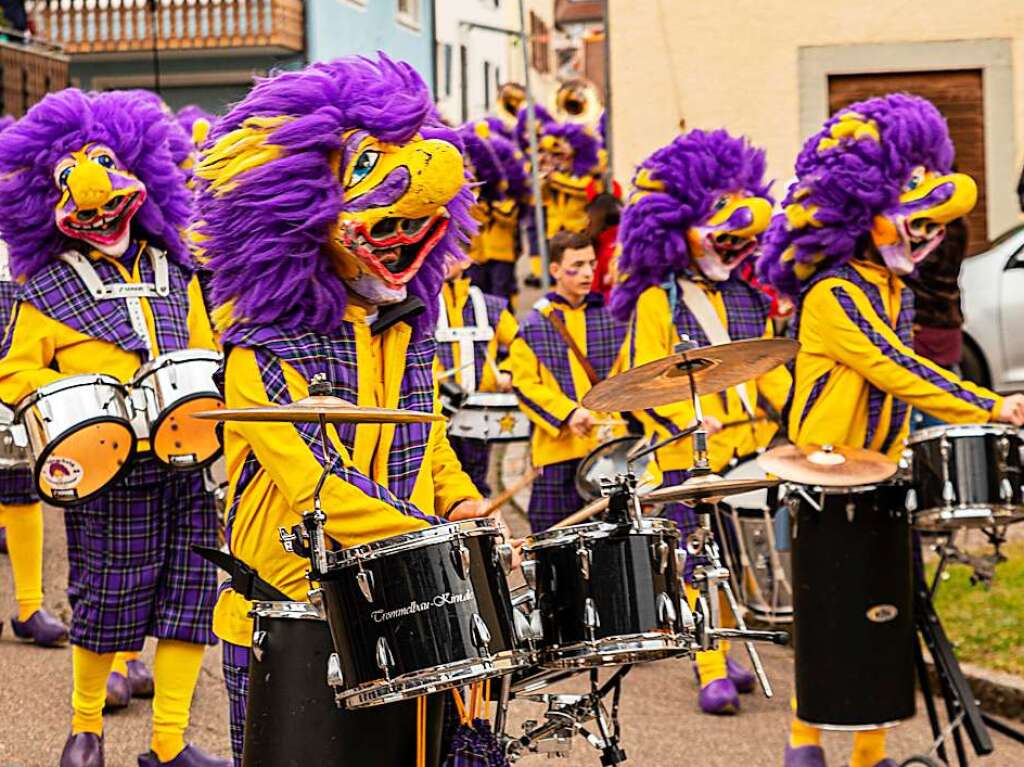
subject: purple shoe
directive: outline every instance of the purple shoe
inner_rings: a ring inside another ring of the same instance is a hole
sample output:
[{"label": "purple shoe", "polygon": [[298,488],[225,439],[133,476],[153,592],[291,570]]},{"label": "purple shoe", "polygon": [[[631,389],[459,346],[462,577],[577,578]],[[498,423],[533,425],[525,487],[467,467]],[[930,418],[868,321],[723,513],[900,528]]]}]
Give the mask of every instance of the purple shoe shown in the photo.
[{"label": "purple shoe", "polygon": [[702,711],[708,714],[722,715],[738,713],[740,705],[737,689],[729,678],[715,680],[702,687],[698,695],[698,702]]},{"label": "purple shoe", "polygon": [[128,680],[131,690],[131,696],[134,698],[152,698],[154,694],[154,682],[153,677],[150,671],[143,661],[139,660],[132,660],[127,662]]},{"label": "purple shoe", "polygon": [[24,622],[12,617],[11,624],[14,635],[21,640],[33,642],[37,645],[45,647],[58,647],[68,643],[68,628],[58,619],[43,609],[38,609]]},{"label": "purple shoe", "polygon": [[739,693],[744,694],[752,693],[755,690],[756,680],[755,674],[728,656],[726,658],[726,665],[728,678],[732,681]]},{"label": "purple shoe", "polygon": [[59,765],[63,767],[104,767],[104,754],[102,737],[92,733],[71,734],[64,746]]},{"label": "purple shoe", "polygon": [[129,680],[123,675],[118,672],[111,672],[108,677],[106,684],[106,691],[105,710],[118,710],[126,708],[130,704],[132,696],[132,692]]},{"label": "purple shoe", "polygon": [[823,749],[819,746],[804,746],[793,748],[787,743],[784,756],[784,767],[826,767],[825,755]]},{"label": "purple shoe", "polygon": [[173,759],[168,762],[161,762],[153,751],[138,756],[138,767],[232,767],[231,759],[224,759],[208,754],[193,744],[189,744]]}]

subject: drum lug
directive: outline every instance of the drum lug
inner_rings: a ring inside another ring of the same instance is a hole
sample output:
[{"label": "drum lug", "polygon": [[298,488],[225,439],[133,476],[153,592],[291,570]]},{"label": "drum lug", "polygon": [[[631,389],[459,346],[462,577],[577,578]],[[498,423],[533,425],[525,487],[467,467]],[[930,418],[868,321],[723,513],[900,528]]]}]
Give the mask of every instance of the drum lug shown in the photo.
[{"label": "drum lug", "polygon": [[371,603],[374,601],[374,580],[372,572],[360,568],[356,575],[357,583],[362,594],[367,601]]},{"label": "drum lug", "polygon": [[687,554],[684,549],[677,547],[675,551],[676,576],[681,579],[685,570]]},{"label": "drum lug", "polygon": [[471,620],[471,628],[473,643],[482,654],[488,656],[490,655],[489,646],[492,637],[490,631],[482,618],[478,613],[474,613]]},{"label": "drum lug", "polygon": [[1008,478],[1004,477],[1000,480],[1000,497],[1003,502],[1008,504],[1012,501],[1013,493],[1012,485]]},{"label": "drum lug", "polygon": [[600,617],[593,598],[587,597],[584,604],[584,613],[583,618],[584,624],[589,631],[593,634],[594,630],[601,626]]},{"label": "drum lug", "polygon": [[320,588],[316,588],[309,590],[307,596],[310,603],[316,610],[320,617],[324,617],[323,596],[323,590]]},{"label": "drum lug", "polygon": [[913,513],[918,509],[918,502],[916,490],[913,488],[909,488],[906,494],[905,507],[908,512]]},{"label": "drum lug", "polygon": [[262,662],[267,640],[267,631],[259,630],[254,632],[252,643],[252,648],[253,654],[257,661]]},{"label": "drum lug", "polygon": [[384,674],[386,679],[390,681],[391,675],[391,670],[395,664],[394,656],[387,641],[384,637],[379,637],[376,646],[375,656],[378,667]]},{"label": "drum lug", "polygon": [[947,479],[943,484],[942,498],[945,503],[949,505],[952,505],[956,499],[955,490],[952,481]]},{"label": "drum lug", "polygon": [[579,562],[580,572],[585,580],[589,580],[592,561],[592,552],[581,540],[577,552]]},{"label": "drum lug", "polygon": [[534,560],[524,560],[521,565],[521,569],[527,586],[532,590],[536,591],[536,574],[537,562]]},{"label": "drum lug", "polygon": [[453,542],[451,553],[452,555],[452,560],[462,579],[467,579],[469,575],[471,562],[471,551],[459,539]]},{"label": "drum lug", "polygon": [[340,688],[344,687],[344,680],[339,655],[336,653],[331,653],[328,659],[327,670],[327,684],[331,687],[335,687]]},{"label": "drum lug", "polygon": [[513,549],[511,545],[503,542],[495,547],[495,564],[501,567],[506,576],[510,575],[512,571]]},{"label": "drum lug", "polygon": [[669,556],[669,546],[662,537],[654,544],[652,544],[652,553],[654,560],[657,565],[659,573],[664,574],[668,566]]},{"label": "drum lug", "polygon": [[691,610],[684,593],[679,600],[679,613],[681,617],[681,626],[684,632],[688,632],[695,633],[696,627],[696,622],[693,611]]},{"label": "drum lug", "polygon": [[659,622],[665,627],[669,628],[674,627],[677,621],[677,612],[669,596],[664,592],[659,592],[657,608]]},{"label": "drum lug", "polygon": [[849,523],[853,523],[855,518],[856,510],[856,504],[851,500],[846,503],[845,509],[847,518]]}]

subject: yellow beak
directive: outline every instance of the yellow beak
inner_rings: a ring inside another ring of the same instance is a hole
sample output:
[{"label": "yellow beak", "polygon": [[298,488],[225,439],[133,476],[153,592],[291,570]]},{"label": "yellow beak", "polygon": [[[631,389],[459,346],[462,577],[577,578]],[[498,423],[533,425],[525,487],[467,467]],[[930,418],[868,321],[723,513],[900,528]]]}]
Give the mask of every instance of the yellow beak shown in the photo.
[{"label": "yellow beak", "polygon": [[770,222],[772,211],[772,207],[768,200],[758,197],[734,197],[732,201],[720,210],[708,220],[707,226],[715,226],[727,223],[737,211],[743,208],[749,209],[750,215],[750,223],[740,229],[728,230],[729,234],[742,238],[754,237],[766,230]]},{"label": "yellow beak", "polygon": [[112,185],[107,169],[92,160],[85,160],[74,167],[68,176],[67,182],[68,188],[76,205],[79,210],[88,210],[102,207],[110,199],[112,192]]},{"label": "yellow beak", "polygon": [[934,190],[942,185],[952,183],[954,188],[948,199],[934,207],[914,211],[907,218],[908,224],[923,220],[942,224],[946,224],[969,213],[975,207],[978,192],[976,183],[969,175],[954,173],[927,180],[911,192],[901,196],[900,202],[905,204],[926,197]]},{"label": "yellow beak", "polygon": [[406,194],[394,204],[389,215],[412,218],[434,215],[438,208],[444,206],[458,194],[465,182],[463,158],[457,148],[448,142],[436,138],[417,142],[408,148],[412,157],[406,158],[411,177],[410,185]]}]

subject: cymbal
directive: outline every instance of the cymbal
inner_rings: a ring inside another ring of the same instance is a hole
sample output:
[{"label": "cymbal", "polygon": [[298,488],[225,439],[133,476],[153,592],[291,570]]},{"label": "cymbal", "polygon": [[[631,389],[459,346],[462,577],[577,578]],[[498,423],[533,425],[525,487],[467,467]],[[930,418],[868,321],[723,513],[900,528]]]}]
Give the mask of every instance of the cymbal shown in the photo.
[{"label": "cymbal", "polygon": [[784,445],[771,449],[756,459],[758,464],[765,471],[786,481],[807,485],[843,487],[871,484],[886,480],[896,473],[898,465],[879,452],[854,447],[810,444],[801,446]]},{"label": "cymbal", "polygon": [[781,482],[776,479],[726,479],[714,474],[693,476],[683,484],[658,488],[640,496],[641,503],[659,503],[698,500],[709,503],[715,503],[729,496],[777,486]]},{"label": "cymbal", "polygon": [[396,409],[358,407],[340,398],[332,396],[311,396],[286,405],[233,409],[219,409],[194,413],[193,417],[208,420],[240,422],[268,422],[319,423],[321,419],[329,423],[376,423],[380,424],[423,423],[446,420],[443,415]]},{"label": "cymbal", "polygon": [[793,358],[799,348],[799,343],[791,339],[747,339],[726,344],[694,348],[640,366],[599,382],[583,397],[582,404],[589,409],[602,412],[632,411],[661,406],[691,399],[690,371],[698,396],[717,393],[760,376]]}]

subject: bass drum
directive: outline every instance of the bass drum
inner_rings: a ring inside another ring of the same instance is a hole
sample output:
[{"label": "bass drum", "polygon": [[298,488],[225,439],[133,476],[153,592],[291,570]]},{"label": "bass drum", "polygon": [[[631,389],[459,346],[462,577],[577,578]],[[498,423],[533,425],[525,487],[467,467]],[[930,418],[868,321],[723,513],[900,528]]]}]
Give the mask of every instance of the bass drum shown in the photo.
[{"label": "bass drum", "polygon": [[[792,568],[789,547],[788,519],[785,513],[775,513],[779,505],[778,488],[767,488],[727,497],[726,502],[732,511],[731,515],[736,539],[724,548],[735,561],[730,569],[739,575],[739,589],[742,601],[755,618],[763,622],[775,624],[791,623],[793,618]],[[756,463],[757,455],[751,455],[733,461],[729,469],[722,474],[725,479],[764,479],[767,473]]]},{"label": "bass drum", "polygon": [[[259,602],[254,605],[254,641],[251,655],[249,691],[242,763],[243,767],[363,767],[405,767],[416,764],[418,701],[410,700],[365,710],[339,708],[328,682],[329,660],[334,650],[329,629],[312,604],[296,602]],[[437,767],[442,763],[443,695],[427,697],[427,766]]]}]

